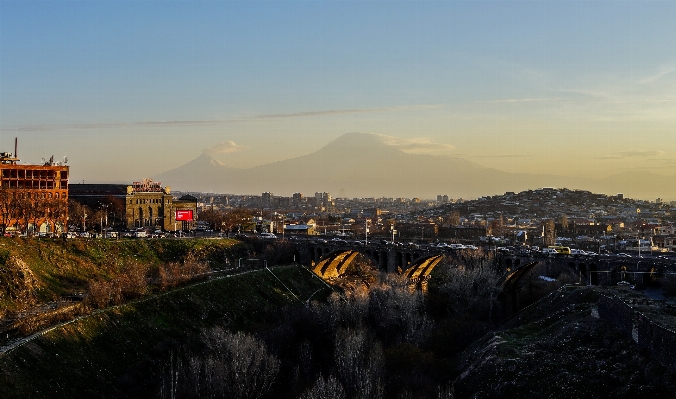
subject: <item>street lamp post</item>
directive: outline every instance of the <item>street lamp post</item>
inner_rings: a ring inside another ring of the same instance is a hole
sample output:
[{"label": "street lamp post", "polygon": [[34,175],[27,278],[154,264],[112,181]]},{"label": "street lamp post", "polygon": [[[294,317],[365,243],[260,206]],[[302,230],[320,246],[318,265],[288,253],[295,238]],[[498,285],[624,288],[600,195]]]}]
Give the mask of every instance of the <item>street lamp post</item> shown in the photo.
[{"label": "street lamp post", "polygon": [[369,232],[368,223],[368,219],[365,219],[365,244],[368,245],[368,230]]},{"label": "street lamp post", "polygon": [[102,237],[104,237],[105,239],[104,232],[104,231],[107,232],[107,224],[108,220],[107,209],[108,205],[107,204],[103,204],[102,207],[104,211],[105,217],[105,228],[104,230],[103,225],[104,219],[103,221],[103,216],[102,214],[101,219]]}]

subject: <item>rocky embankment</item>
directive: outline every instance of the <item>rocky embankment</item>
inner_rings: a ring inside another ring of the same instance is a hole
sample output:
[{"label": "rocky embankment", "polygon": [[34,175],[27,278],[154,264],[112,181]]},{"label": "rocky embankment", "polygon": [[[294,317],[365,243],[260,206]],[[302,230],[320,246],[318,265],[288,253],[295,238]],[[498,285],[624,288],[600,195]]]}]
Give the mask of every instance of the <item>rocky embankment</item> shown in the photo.
[{"label": "rocky embankment", "polygon": [[612,323],[599,317],[597,309],[598,289],[583,289],[572,292],[556,292],[540,303],[511,320],[508,328],[485,337],[463,353],[456,365],[459,375],[455,383],[455,393],[458,398],[618,398],[672,397],[676,388],[676,373],[666,368],[638,346],[636,342]]}]

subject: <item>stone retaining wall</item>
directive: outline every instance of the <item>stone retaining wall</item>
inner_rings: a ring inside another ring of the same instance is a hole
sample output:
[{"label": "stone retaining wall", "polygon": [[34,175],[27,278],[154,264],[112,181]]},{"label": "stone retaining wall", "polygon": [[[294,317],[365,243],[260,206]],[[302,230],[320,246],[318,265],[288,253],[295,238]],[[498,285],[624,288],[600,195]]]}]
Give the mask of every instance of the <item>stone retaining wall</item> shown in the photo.
[{"label": "stone retaining wall", "polygon": [[619,298],[615,296],[611,297],[603,295],[599,295],[598,304],[599,317],[609,321],[626,333],[629,338],[632,338],[632,333],[637,331],[637,341],[639,346],[649,351],[650,354],[663,365],[673,370],[676,370],[676,332],[666,328],[649,319],[646,315],[633,310],[631,306],[625,303]]},{"label": "stone retaining wall", "polygon": [[676,369],[676,332],[675,332],[657,324],[641,313],[638,313],[637,322],[639,345],[643,348],[647,349],[650,353],[664,365],[672,369]]}]

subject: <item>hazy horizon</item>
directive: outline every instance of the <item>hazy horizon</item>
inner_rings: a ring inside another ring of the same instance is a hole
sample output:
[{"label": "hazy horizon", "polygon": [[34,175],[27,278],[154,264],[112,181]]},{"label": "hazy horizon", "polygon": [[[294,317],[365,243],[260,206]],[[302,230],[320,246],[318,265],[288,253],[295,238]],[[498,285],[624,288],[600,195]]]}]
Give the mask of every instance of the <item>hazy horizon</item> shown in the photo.
[{"label": "hazy horizon", "polygon": [[675,2],[601,1],[494,2],[490,1],[307,2],[303,1],[255,2],[11,1],[0,1],[0,151],[13,151],[15,136],[19,139],[18,157],[24,162],[39,162],[41,158],[68,156],[72,181],[131,181],[173,170],[205,153],[227,166],[245,169],[301,156],[317,151],[348,132],[364,132],[383,136],[389,144],[407,153],[451,156],[510,173],[526,173],[597,179],[625,172],[644,173],[648,176],[671,176],[676,162],[676,25]]}]

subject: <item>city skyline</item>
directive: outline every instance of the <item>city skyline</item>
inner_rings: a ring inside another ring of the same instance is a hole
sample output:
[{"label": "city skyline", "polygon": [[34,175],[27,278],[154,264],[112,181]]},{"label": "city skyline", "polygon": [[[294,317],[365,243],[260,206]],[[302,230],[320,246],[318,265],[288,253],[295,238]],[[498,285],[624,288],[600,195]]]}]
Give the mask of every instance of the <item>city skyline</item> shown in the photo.
[{"label": "city skyline", "polygon": [[172,170],[206,153],[230,168],[247,168],[311,154],[347,133],[362,132],[383,136],[390,145],[405,152],[460,158],[509,173],[531,173],[597,179],[624,172],[645,172],[650,179],[671,175],[676,163],[676,62],[674,58],[676,4],[665,2],[564,2],[426,2],[130,2],[2,1],[0,5],[0,151],[13,151],[15,136],[19,138],[18,156],[24,162],[39,162],[41,158],[69,156],[72,181],[102,182],[135,180]]}]

